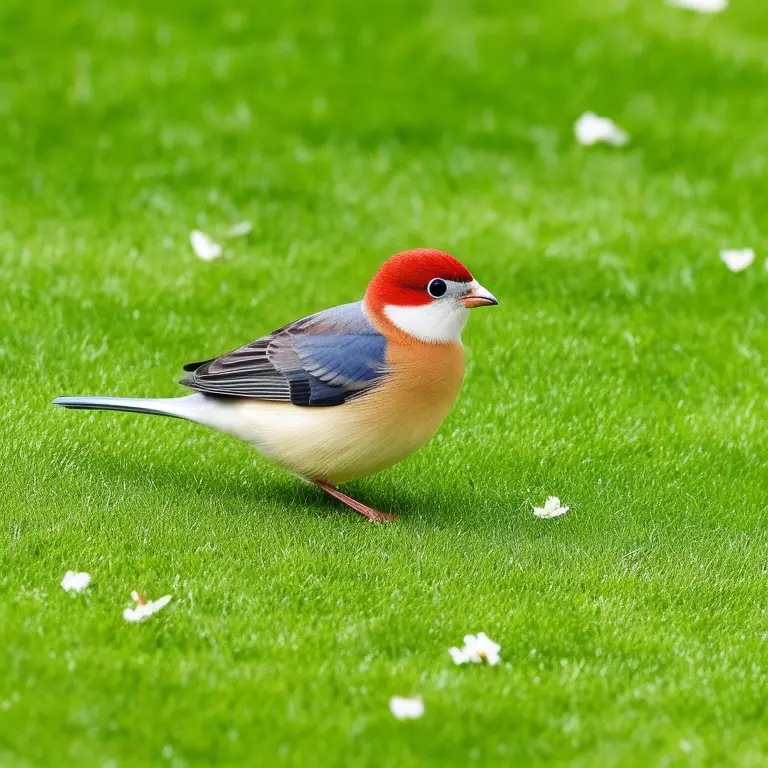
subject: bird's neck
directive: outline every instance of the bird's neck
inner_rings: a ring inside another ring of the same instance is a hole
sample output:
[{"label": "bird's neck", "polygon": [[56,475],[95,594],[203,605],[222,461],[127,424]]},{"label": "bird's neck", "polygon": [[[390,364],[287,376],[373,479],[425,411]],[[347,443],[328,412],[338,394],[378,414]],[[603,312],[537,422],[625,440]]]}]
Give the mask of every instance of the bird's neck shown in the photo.
[{"label": "bird's neck", "polygon": [[462,306],[455,306],[439,303],[411,307],[394,305],[372,306],[363,300],[363,310],[375,328],[391,342],[410,346],[422,344],[431,345],[461,345],[461,333],[467,320],[468,310]]}]

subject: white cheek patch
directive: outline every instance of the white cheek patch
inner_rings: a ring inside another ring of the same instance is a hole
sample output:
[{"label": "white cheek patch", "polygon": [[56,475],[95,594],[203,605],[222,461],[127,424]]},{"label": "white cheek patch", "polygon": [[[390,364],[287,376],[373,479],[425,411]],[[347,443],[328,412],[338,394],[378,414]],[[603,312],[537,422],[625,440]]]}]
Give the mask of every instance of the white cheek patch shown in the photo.
[{"label": "white cheek patch", "polygon": [[462,331],[466,323],[469,311],[458,299],[452,298],[434,301],[429,304],[420,306],[407,306],[387,305],[383,308],[385,316],[397,327],[402,331],[424,342],[431,343],[444,343],[460,341]]}]

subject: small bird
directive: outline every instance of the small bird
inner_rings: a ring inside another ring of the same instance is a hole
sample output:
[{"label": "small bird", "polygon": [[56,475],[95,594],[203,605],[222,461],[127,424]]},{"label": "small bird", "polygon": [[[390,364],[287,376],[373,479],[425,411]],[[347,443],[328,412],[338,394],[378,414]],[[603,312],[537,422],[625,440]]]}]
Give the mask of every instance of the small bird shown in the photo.
[{"label": "small bird", "polygon": [[334,307],[296,321],[220,357],[186,365],[182,384],[196,391],[186,396],[169,398],[59,397],[52,402],[65,408],[138,412],[186,419],[235,436],[255,446],[268,460],[313,484],[373,522],[391,522],[397,518],[371,508],[341,492],[334,486],[390,467],[426,444],[446,417],[459,392],[464,373],[464,353],[460,338],[470,308],[497,305],[497,299],[477,282],[465,266],[449,254],[434,249],[416,249],[395,254],[383,264],[368,285],[363,301]]}]

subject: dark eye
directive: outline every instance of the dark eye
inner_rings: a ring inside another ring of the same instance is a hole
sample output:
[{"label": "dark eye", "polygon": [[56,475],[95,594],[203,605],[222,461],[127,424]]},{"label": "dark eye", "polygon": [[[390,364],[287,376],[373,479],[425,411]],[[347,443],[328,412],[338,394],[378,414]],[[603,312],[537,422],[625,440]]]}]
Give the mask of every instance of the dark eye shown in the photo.
[{"label": "dark eye", "polygon": [[427,287],[427,290],[430,296],[434,298],[439,298],[446,294],[447,288],[446,282],[438,277],[430,281]]}]

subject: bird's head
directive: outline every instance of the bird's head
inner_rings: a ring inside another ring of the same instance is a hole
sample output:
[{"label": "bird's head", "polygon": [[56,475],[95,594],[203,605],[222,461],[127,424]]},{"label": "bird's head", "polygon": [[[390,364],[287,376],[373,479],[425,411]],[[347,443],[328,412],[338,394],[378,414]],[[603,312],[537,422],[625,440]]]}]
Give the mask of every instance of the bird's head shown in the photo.
[{"label": "bird's head", "polygon": [[417,249],[396,254],[383,264],[369,284],[364,300],[365,309],[377,319],[390,323],[404,333],[426,343],[448,343],[458,341],[470,308],[499,304],[496,298],[478,283],[462,263],[446,253],[431,249]]}]

